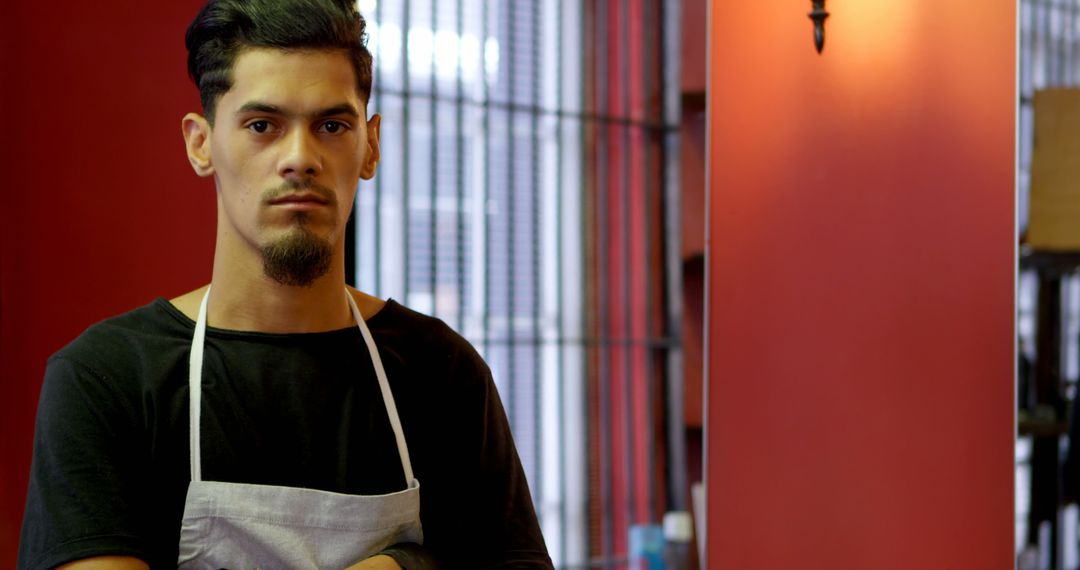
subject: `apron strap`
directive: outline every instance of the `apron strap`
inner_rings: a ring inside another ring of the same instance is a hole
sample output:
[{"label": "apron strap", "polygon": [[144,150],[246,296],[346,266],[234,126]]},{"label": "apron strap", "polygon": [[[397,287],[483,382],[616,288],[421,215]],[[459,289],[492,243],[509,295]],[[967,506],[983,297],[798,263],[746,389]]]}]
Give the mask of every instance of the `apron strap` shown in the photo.
[{"label": "apron strap", "polygon": [[[191,481],[201,481],[201,385],[205,339],[207,324],[207,307],[210,290],[209,285],[201,302],[192,342],[189,361],[189,446],[191,473]],[[414,476],[407,447],[396,406],[377,347],[353,297],[346,287],[345,292],[351,310],[366,344],[376,373],[384,403],[395,438],[405,477],[407,488],[413,486]]]},{"label": "apron strap", "polygon": [[346,296],[355,319],[367,346],[379,383],[384,403],[394,434],[407,486],[411,487],[414,480],[413,472],[407,446],[393,395],[390,389],[387,377],[376,345],[355,301],[347,288]]},{"label": "apron strap", "polygon": [[201,302],[189,357],[189,447],[191,474],[191,481],[201,481],[201,444],[200,440],[201,412],[201,390],[202,368],[207,320],[207,307],[210,290],[209,285]]}]

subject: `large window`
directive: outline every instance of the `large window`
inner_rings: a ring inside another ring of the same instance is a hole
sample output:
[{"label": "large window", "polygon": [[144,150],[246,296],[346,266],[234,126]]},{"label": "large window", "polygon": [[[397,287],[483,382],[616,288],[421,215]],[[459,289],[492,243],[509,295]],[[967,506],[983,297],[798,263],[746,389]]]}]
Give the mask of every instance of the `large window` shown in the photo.
[{"label": "large window", "polygon": [[357,287],[443,319],[472,342],[490,365],[511,424],[552,558],[558,567],[618,567],[626,562],[629,525],[659,521],[667,502],[664,390],[670,356],[679,350],[670,321],[666,253],[677,245],[666,240],[665,144],[674,134],[661,118],[666,87],[659,77],[662,16],[660,2],[613,2],[611,10],[568,0],[360,0],[358,4],[369,23],[369,45],[375,57],[374,90],[368,111],[382,115],[380,167],[375,180],[361,184],[354,224]]}]

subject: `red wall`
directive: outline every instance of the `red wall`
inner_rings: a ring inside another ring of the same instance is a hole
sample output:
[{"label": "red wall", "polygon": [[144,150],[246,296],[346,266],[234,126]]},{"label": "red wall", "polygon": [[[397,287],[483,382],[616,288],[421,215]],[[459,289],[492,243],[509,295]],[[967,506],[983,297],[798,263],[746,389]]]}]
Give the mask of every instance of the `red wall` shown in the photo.
[{"label": "red wall", "polygon": [[143,0],[49,3],[16,0],[5,3],[5,30],[0,48],[0,107],[4,120],[0,149],[3,178],[0,195],[0,417],[0,567],[13,568],[28,476],[34,415],[45,359],[93,322],[150,301],[154,297],[175,295],[209,281],[213,241],[214,207],[212,184],[195,177],[187,164],[180,131],[180,119],[187,110],[197,110],[198,98],[186,75],[183,33],[201,1],[147,2]]},{"label": "red wall", "polygon": [[730,0],[713,4],[711,13],[709,215],[708,553],[709,569],[967,568],[1012,569],[1014,200],[1015,4],[1012,0],[830,0],[825,53],[814,53],[808,2]]}]

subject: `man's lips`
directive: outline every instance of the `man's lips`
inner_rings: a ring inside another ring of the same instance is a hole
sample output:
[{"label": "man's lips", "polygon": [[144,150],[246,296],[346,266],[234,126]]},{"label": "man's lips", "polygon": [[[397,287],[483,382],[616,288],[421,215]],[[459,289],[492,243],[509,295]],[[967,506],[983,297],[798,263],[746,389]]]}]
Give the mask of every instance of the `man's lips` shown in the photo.
[{"label": "man's lips", "polygon": [[324,205],[329,202],[317,193],[311,192],[303,192],[299,193],[289,194],[275,198],[269,202],[272,205],[287,205],[291,204],[300,205]]}]

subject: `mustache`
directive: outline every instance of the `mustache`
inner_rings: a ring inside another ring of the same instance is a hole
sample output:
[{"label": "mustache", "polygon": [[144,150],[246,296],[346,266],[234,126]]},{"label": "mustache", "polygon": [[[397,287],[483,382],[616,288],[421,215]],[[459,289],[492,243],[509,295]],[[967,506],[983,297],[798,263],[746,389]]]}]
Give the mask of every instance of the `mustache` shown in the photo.
[{"label": "mustache", "polygon": [[273,188],[264,191],[263,198],[263,202],[270,202],[287,195],[303,192],[310,192],[314,193],[331,205],[337,205],[337,198],[335,193],[330,189],[322,185],[311,179],[307,179],[300,181],[288,180]]}]

